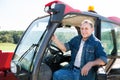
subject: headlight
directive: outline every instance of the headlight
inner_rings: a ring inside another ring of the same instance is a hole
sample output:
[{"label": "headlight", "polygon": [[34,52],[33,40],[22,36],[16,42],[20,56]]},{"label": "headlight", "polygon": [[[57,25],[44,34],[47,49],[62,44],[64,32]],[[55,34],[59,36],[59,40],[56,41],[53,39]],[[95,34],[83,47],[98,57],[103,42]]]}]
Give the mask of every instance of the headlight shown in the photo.
[{"label": "headlight", "polygon": [[17,61],[11,61],[11,68],[10,69],[12,73],[16,74],[20,72],[21,68],[21,67]]},{"label": "headlight", "polygon": [[51,6],[51,9],[54,9],[56,4],[57,3],[53,3]]}]

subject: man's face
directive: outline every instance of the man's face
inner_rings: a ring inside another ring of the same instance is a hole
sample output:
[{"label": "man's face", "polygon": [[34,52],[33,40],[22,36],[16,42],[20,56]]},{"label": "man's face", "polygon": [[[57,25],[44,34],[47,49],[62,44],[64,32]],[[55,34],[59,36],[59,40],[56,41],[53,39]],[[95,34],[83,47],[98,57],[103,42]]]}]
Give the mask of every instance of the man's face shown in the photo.
[{"label": "man's face", "polygon": [[88,23],[83,23],[80,27],[81,34],[84,40],[85,39],[86,40],[92,33],[94,30],[93,26],[92,28],[91,25]]}]

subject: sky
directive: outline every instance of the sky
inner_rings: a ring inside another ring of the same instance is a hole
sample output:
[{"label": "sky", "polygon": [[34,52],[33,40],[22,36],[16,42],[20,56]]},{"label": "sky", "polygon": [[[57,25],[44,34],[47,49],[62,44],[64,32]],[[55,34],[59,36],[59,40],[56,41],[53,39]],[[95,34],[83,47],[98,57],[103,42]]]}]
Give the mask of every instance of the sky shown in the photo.
[{"label": "sky", "polygon": [[[54,1],[52,0],[0,0],[0,31],[5,30],[24,30],[29,26],[32,21],[38,17],[40,17],[46,15],[46,13],[44,11],[44,5],[51,1]],[[113,16],[119,17],[120,19],[120,13],[119,9],[120,5],[119,0],[60,0],[63,2],[71,6],[76,9],[78,9],[82,11],[87,11],[88,7],[89,6],[91,5],[95,7],[95,11],[99,14],[100,14],[106,17]]]}]

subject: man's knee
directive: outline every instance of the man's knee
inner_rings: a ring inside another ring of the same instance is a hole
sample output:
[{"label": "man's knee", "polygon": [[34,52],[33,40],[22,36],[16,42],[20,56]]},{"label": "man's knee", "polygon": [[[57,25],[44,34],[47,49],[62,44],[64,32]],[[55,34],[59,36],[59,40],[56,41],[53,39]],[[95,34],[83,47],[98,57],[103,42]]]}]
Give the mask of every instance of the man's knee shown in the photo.
[{"label": "man's knee", "polygon": [[53,76],[53,80],[72,80],[73,75],[72,77],[71,72],[72,71],[64,70],[59,70],[55,72],[54,72]]},{"label": "man's knee", "polygon": [[57,72],[54,72],[53,76],[53,80],[59,80],[60,76],[60,72],[59,71],[55,71]]}]

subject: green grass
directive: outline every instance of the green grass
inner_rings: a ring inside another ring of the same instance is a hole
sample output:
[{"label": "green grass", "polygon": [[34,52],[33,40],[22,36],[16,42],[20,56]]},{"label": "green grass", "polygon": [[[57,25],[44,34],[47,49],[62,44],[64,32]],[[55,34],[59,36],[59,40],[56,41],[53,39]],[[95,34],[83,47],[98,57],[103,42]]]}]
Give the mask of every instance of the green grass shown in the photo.
[{"label": "green grass", "polygon": [[15,49],[16,47],[16,44],[8,43],[0,43],[0,50],[5,51],[12,51],[12,53]]}]

